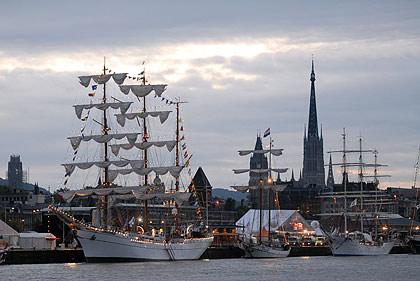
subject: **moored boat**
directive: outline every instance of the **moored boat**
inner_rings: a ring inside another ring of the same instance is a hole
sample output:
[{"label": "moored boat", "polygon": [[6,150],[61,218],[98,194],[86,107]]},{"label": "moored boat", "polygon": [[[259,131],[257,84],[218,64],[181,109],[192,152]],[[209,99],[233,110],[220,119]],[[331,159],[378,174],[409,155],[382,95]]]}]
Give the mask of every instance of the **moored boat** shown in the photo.
[{"label": "moored boat", "polygon": [[[346,149],[346,132],[343,128],[343,149],[338,151],[330,151],[330,153],[335,152],[342,153],[343,161],[339,164],[343,169],[343,192],[330,192],[320,197],[329,198],[342,198],[344,203],[342,212],[337,213],[321,214],[330,216],[335,215],[344,217],[344,232],[340,233],[337,228],[332,233],[324,232],[327,236],[328,243],[334,256],[372,256],[385,255],[389,254],[394,244],[393,242],[385,241],[379,236],[376,229],[375,241],[370,234],[364,231],[364,220],[367,215],[377,219],[379,213],[376,206],[377,198],[377,190],[373,191],[364,191],[363,174],[363,168],[372,166],[375,167],[374,181],[376,190],[378,185],[377,177],[378,177],[376,168],[380,166],[377,162],[377,150],[366,150],[362,149],[362,140],[360,136],[359,141],[359,150]],[[352,165],[359,167],[360,190],[355,192],[347,192],[348,174],[347,168]],[[355,217],[358,216],[360,220],[360,230],[354,231],[349,233],[348,228],[348,220],[351,216]],[[375,154],[375,164],[367,164],[362,161],[362,153],[371,152]],[[347,153],[359,153],[359,163],[347,163]],[[365,200],[370,200],[368,205],[375,206],[375,212],[365,212],[363,205]],[[349,210],[355,207],[360,204],[360,211],[357,212]],[[350,198],[352,200],[349,205],[347,200]]]},{"label": "moored boat", "polygon": [[[268,168],[264,168],[261,163],[257,169],[235,169],[233,170],[235,174],[239,174],[248,172],[258,174],[260,178],[258,185],[252,186],[233,186],[231,187],[241,192],[245,192],[249,190],[257,190],[259,198],[259,218],[254,219],[258,222],[259,234],[255,236],[251,233],[248,235],[245,234],[239,241],[239,245],[245,252],[245,258],[283,258],[288,256],[291,249],[286,240],[282,241],[272,239],[271,232],[274,230],[271,224],[271,203],[272,205],[271,198],[272,192],[280,192],[286,188],[286,184],[276,184],[271,177],[271,172],[282,173],[286,172],[288,168],[271,168],[271,155],[278,156],[282,155],[283,149],[276,149],[272,148],[272,141],[270,136],[269,141],[269,149],[262,149],[260,138],[257,142],[257,144],[254,150],[240,150],[238,155],[243,156],[249,155],[251,153],[259,155],[261,157],[267,153],[270,159],[268,163]],[[266,213],[263,209],[263,191],[268,191],[268,214],[267,218],[263,218],[263,214]],[[267,240],[263,242],[263,220],[267,220],[268,222]],[[271,134],[270,128],[265,131],[264,137],[268,136]]]},{"label": "moored boat", "polygon": [[[179,184],[181,171],[189,165],[190,157],[180,157],[180,142],[184,137],[180,137],[180,122],[179,109],[180,101],[170,101],[162,96],[167,84],[146,84],[145,69],[137,77],[130,77],[139,84],[124,84],[128,73],[111,73],[104,64],[103,74],[79,76],[80,83],[85,87],[91,86],[94,93],[89,93],[90,103],[74,106],[76,115],[82,122],[82,128],[79,136],[69,137],[74,154],[71,161],[63,165],[66,171],[64,186],[65,190],[59,194],[68,202],[78,196],[93,196],[100,199],[101,215],[95,223],[86,224],[52,206],[50,208],[75,229],[88,262],[167,260],[191,260],[198,259],[213,241],[213,237],[207,233],[200,216],[196,225],[203,233],[198,237],[193,237],[191,233],[179,228],[179,206],[188,201],[193,194],[189,192],[181,192]],[[111,223],[109,211],[111,198],[132,198],[143,202],[143,225],[134,231],[126,225],[123,229],[117,229]],[[159,117],[160,125],[166,121],[171,111],[152,111],[146,105],[146,99],[152,92],[155,96],[155,101],[166,101],[165,106],[176,106],[176,127],[174,139],[162,140],[150,128],[149,119]],[[148,226],[148,200],[158,200],[171,208],[171,214],[174,225],[165,233],[162,228],[156,230]],[[80,170],[99,168],[99,178],[95,179],[97,186],[88,189],[68,190],[65,185],[71,179],[76,168]],[[101,147],[102,154],[99,159],[78,161],[76,155],[82,142],[96,141]],[[109,102],[110,98],[107,94],[107,83],[112,77],[120,91],[126,96],[133,95],[134,100],[124,101],[111,95],[114,102]],[[158,180],[159,176],[167,175],[175,181],[175,187],[168,192],[164,187],[149,183],[149,175],[153,172]],[[138,185],[128,186],[115,183],[119,176],[124,178],[120,181],[125,183],[129,174],[138,176]],[[170,154],[175,149],[172,165],[167,166],[168,160],[152,159],[154,155]],[[89,121],[99,127],[101,134],[87,134],[86,126]],[[100,121],[91,118],[91,110],[104,111]],[[130,120],[134,120],[135,132],[125,132],[124,127]],[[102,86],[103,94],[98,104],[93,99],[95,93]],[[137,150],[135,160],[132,153],[128,156],[122,155],[122,150]],[[159,150],[152,155],[147,151],[152,148]],[[136,105],[142,108],[138,111],[132,108]],[[113,114],[108,111],[113,109],[120,111]]]}]

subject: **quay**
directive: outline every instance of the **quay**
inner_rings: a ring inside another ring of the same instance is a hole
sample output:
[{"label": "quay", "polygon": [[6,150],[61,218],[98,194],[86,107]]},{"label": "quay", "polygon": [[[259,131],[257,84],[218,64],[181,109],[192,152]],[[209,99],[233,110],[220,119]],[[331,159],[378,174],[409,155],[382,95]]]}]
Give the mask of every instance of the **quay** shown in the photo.
[{"label": "quay", "polygon": [[[82,248],[70,249],[62,249],[58,248],[54,250],[46,249],[39,250],[29,249],[12,248],[8,250],[4,264],[31,264],[54,263],[81,263],[86,261],[83,252]],[[244,255],[244,251],[238,247],[232,246],[226,247],[209,247],[199,259],[225,259],[242,258]],[[332,255],[330,248],[326,246],[292,246],[289,257],[310,256],[327,256]],[[392,248],[391,254],[407,254],[412,253],[411,248],[405,245],[397,245]]]},{"label": "quay", "polygon": [[33,264],[56,263],[76,263],[85,262],[85,259],[82,248],[72,249],[62,249],[58,248],[53,250],[49,249],[32,249],[10,248],[7,252],[5,259],[5,264]]}]

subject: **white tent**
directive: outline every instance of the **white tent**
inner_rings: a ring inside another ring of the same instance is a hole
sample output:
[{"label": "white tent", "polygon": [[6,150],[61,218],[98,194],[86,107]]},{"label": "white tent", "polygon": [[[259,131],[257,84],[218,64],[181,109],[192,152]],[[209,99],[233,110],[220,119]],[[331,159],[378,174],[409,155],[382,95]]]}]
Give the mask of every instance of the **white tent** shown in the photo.
[{"label": "white tent", "polygon": [[56,239],[57,239],[53,234],[49,233],[48,233],[26,232],[24,233],[20,233],[20,247],[23,248],[27,249],[29,248],[34,249],[32,248],[39,249],[50,249],[52,250],[56,248]]},{"label": "white tent", "polygon": [[[308,222],[295,210],[271,210],[270,228],[272,232],[277,230],[281,231],[290,232],[312,232],[313,230]],[[236,233],[243,233],[249,236],[252,235],[259,235],[260,210],[250,209],[247,213],[236,222]],[[268,231],[269,225],[268,221],[269,219],[269,210],[261,210],[262,214],[262,220],[261,229],[265,228],[266,231]]]},{"label": "white tent", "polygon": [[4,222],[5,221],[0,220],[0,248],[3,248],[17,246],[19,238],[19,233],[12,228]]}]

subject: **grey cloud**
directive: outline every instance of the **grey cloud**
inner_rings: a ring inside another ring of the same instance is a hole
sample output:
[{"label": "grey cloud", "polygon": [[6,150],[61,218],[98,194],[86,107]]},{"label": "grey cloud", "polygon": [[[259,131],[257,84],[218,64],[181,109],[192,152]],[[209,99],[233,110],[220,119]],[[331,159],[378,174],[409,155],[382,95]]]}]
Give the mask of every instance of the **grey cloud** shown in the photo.
[{"label": "grey cloud", "polygon": [[[173,44],[218,43],[269,38],[285,38],[288,46],[295,45],[291,50],[260,54],[252,58],[218,56],[191,60],[192,67],[181,81],[170,84],[166,94],[189,101],[184,110],[189,148],[194,155],[192,164],[203,167],[214,187],[226,187],[239,182],[230,169],[247,167],[249,159],[238,157],[236,150],[254,146],[256,134],[270,126],[277,145],[285,149],[285,155],[279,159],[279,165],[293,168],[297,178],[302,164],[303,127],[307,120],[310,86],[309,80],[311,53],[315,54],[318,119],[323,128],[325,150],[339,146],[341,129],[345,126],[352,138],[356,138],[360,132],[381,152],[382,162],[389,164],[389,169],[403,171],[390,180],[410,182],[412,178],[411,170],[419,142],[420,98],[417,84],[419,53],[418,49],[420,4],[412,1],[361,1],[341,3],[334,1],[323,1],[314,6],[313,1],[300,1],[295,3],[230,1],[197,2],[193,1],[147,3],[106,1],[96,2],[75,1],[67,2],[45,1],[42,6],[37,2],[3,3],[0,12],[0,54],[5,58],[11,56],[22,60],[47,54],[59,56],[66,53],[87,54],[92,51],[112,55],[123,55],[125,48],[139,48],[139,57],[156,55],[153,51]],[[17,69],[11,72],[0,72],[1,109],[0,126],[6,134],[0,139],[0,173],[4,173],[9,155],[13,153],[21,154],[25,165],[33,167],[33,179],[46,186],[59,182],[68,143],[66,139],[71,130],[78,130],[71,105],[80,91],[76,81],[77,73]],[[251,81],[220,76],[214,81],[206,81],[199,70],[210,63],[219,65],[236,73],[257,76]],[[163,73],[152,73],[157,80],[163,81],[164,76],[177,73],[177,62],[171,62]],[[80,61],[90,62],[90,57],[81,57]],[[49,167],[51,174],[43,172],[43,167]],[[215,84],[226,86],[216,89]]]}]

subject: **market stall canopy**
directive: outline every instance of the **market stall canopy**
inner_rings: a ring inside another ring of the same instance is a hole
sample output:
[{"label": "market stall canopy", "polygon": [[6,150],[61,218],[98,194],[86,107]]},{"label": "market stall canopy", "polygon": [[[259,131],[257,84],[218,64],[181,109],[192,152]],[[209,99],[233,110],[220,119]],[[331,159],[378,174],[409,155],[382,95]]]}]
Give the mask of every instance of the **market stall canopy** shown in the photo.
[{"label": "market stall canopy", "polygon": [[[271,232],[278,230],[288,232],[304,230],[313,231],[309,223],[295,210],[261,210],[262,214],[262,219],[261,228],[270,229],[268,228],[269,222],[268,224],[269,212],[271,212],[271,221],[270,226]],[[242,233],[248,236],[253,235],[258,235],[259,233],[260,210],[256,209],[250,209],[247,213],[236,222],[236,233]]]}]

